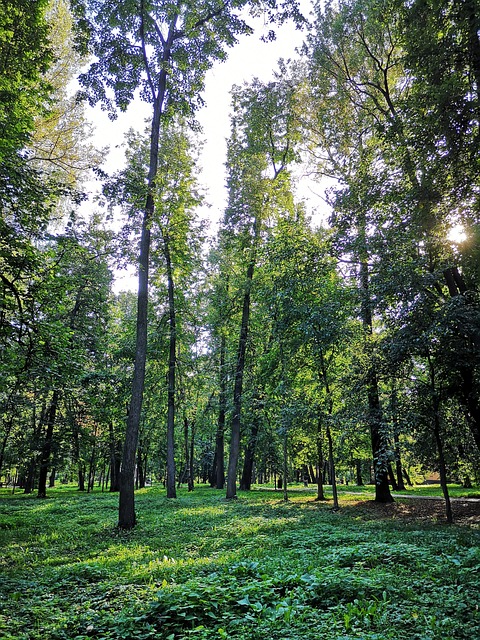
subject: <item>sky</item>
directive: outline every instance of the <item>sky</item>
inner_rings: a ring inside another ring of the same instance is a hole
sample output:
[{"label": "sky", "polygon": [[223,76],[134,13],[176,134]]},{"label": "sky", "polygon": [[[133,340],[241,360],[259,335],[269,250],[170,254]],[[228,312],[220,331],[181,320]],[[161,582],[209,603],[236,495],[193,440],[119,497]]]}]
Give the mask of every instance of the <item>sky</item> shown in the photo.
[{"label": "sky", "polygon": [[[302,43],[305,35],[290,23],[277,28],[277,40],[265,43],[261,41],[261,34],[269,31],[271,25],[263,25],[262,20],[257,20],[257,31],[253,35],[241,37],[236,45],[230,49],[227,60],[215,64],[207,74],[204,94],[205,106],[198,112],[197,117],[202,127],[204,144],[200,160],[202,169],[200,180],[207,192],[206,199],[210,206],[203,208],[200,215],[210,222],[212,234],[223,213],[227,196],[225,185],[226,177],[224,162],[226,158],[226,141],[230,132],[230,91],[233,84],[240,85],[256,77],[263,81],[271,80],[281,58],[286,60],[298,57],[296,50]],[[103,169],[110,173],[122,166],[124,157],[122,142],[124,134],[131,127],[144,132],[152,107],[140,101],[135,101],[126,112],[112,122],[98,106],[92,112],[92,121],[95,127],[95,146],[100,147],[107,146],[111,149]],[[304,179],[300,194],[309,208],[324,207],[321,188]],[[136,289],[136,280],[131,273],[119,273],[116,280],[115,290]],[[300,0],[303,13],[308,17],[312,0]]]}]

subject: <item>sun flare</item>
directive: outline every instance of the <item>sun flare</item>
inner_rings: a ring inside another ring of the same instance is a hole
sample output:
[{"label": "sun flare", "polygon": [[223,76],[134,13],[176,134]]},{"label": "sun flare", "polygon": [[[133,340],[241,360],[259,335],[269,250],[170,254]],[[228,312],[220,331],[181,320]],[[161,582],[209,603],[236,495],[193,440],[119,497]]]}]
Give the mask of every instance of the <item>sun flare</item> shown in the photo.
[{"label": "sun flare", "polygon": [[451,228],[448,234],[448,239],[452,242],[458,244],[462,243],[467,239],[467,235],[462,224],[457,224]]}]

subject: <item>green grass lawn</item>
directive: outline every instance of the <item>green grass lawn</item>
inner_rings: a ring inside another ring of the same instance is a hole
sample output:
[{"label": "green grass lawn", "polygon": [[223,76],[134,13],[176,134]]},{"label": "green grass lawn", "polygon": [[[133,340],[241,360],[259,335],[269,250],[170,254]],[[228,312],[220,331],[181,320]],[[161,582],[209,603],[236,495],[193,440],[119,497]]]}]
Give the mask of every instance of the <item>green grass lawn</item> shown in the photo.
[{"label": "green grass lawn", "polygon": [[[81,494],[68,487],[51,490],[45,500],[1,490],[0,498],[0,639],[11,640],[178,638],[272,640],[420,639],[467,639],[480,638],[480,532],[478,528],[434,522],[428,524],[367,517],[355,504],[354,487],[342,487],[340,513],[332,512],[331,503],[315,503],[313,488],[292,490],[289,503],[282,502],[280,493],[262,489],[240,494],[239,500],[227,503],[222,492],[200,487],[190,494],[180,489],[178,500],[167,500],[163,489],[153,487],[137,492],[138,526],[129,533],[116,530],[118,496],[105,493]],[[371,487],[360,492],[362,499],[370,494]]]}]

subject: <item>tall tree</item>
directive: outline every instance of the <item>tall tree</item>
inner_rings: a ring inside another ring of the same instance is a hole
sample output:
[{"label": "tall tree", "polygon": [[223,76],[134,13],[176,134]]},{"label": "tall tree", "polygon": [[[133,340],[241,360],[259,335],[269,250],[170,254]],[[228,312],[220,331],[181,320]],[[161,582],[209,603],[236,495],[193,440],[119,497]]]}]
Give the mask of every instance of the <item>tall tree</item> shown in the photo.
[{"label": "tall tree", "polygon": [[232,132],[228,147],[227,159],[229,200],[225,214],[224,231],[227,241],[232,242],[232,232],[236,233],[245,266],[244,282],[240,288],[241,310],[240,328],[233,388],[233,411],[228,468],[226,498],[231,499],[236,497],[236,481],[240,444],[242,399],[251,308],[251,298],[254,274],[263,233],[269,220],[276,214],[279,209],[292,206],[293,198],[290,187],[289,165],[295,158],[296,131],[292,111],[293,93],[286,83],[279,82],[263,84],[257,80],[241,88],[235,88],[233,94],[233,107]]},{"label": "tall tree", "polygon": [[[200,103],[205,74],[215,60],[226,58],[225,47],[234,45],[237,34],[250,33],[251,29],[239,15],[240,9],[251,4],[246,0],[239,2],[187,2],[161,3],[150,0],[129,0],[119,5],[115,0],[86,0],[87,13],[78,12],[84,28],[86,19],[90,38],[88,46],[97,59],[80,79],[92,104],[101,101],[113,114],[118,109],[125,110],[139,88],[141,98],[150,103],[152,108],[149,164],[147,180],[147,192],[143,215],[138,264],[139,275],[137,321],[137,341],[132,391],[122,464],[119,515],[119,527],[129,529],[135,525],[134,491],[134,472],[145,375],[147,335],[148,281],[150,242],[150,227],[155,205],[155,184],[158,166],[160,121],[174,112],[189,113]],[[266,11],[274,18],[276,10],[276,3],[266,3]]]}]

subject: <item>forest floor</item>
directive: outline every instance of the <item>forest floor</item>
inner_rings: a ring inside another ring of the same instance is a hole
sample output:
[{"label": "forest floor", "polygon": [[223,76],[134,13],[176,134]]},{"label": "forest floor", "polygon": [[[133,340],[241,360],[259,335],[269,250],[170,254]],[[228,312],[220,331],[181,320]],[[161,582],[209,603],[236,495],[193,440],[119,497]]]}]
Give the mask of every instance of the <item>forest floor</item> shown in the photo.
[{"label": "forest floor", "polygon": [[180,488],[177,500],[168,500],[162,487],[152,486],[136,493],[137,527],[128,533],[117,529],[118,495],[96,491],[87,495],[67,486],[51,490],[44,500],[0,488],[0,639],[7,640],[178,640],[192,638],[203,640],[469,640],[480,637],[480,507],[478,488],[466,493],[459,487],[451,487],[455,524],[447,525],[443,500],[427,498],[439,494],[438,488],[413,489],[387,506],[373,502],[372,488],[340,487],[340,511],[332,510],[332,500],[315,502],[315,487],[289,487],[289,502],[283,502],[281,492],[263,487],[240,493],[237,501],[226,501],[222,492],[200,486],[190,493]]},{"label": "forest floor", "polygon": [[[371,500],[357,500],[346,508],[361,514],[367,519],[373,519],[400,520],[405,523],[422,522],[441,522],[446,521],[444,498],[432,496],[405,496],[397,494],[393,503],[389,504],[378,504]],[[469,499],[451,498],[454,521],[457,525],[480,525],[480,499],[476,498]]]}]

